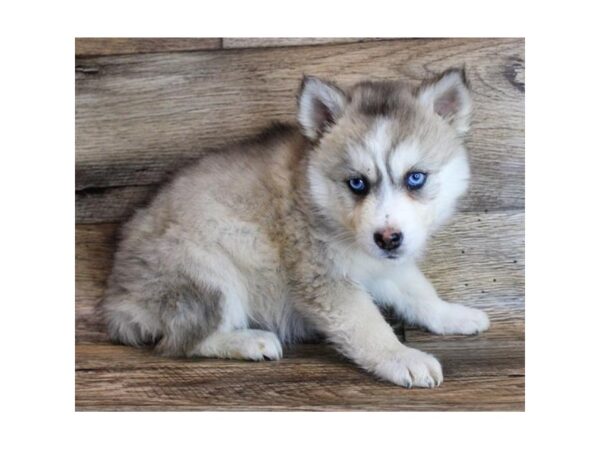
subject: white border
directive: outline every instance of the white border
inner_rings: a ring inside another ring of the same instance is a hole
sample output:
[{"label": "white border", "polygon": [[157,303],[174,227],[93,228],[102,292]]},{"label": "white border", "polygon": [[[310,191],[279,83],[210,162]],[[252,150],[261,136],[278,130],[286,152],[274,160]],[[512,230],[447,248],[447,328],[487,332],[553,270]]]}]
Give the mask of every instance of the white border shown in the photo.
[{"label": "white border", "polygon": [[[596,326],[599,300],[596,288],[598,243],[598,121],[596,13],[577,0],[559,8],[550,2],[436,2],[386,3],[372,0],[368,2],[274,2],[261,9],[258,2],[174,2],[139,2],[107,1],[95,3],[26,2],[2,7],[3,101],[2,206],[3,279],[3,409],[5,413],[2,440],[24,447],[31,445],[97,448],[176,448],[186,444],[196,446],[286,448],[402,447],[429,448],[524,448],[550,445],[577,448],[598,440],[594,437],[598,390],[594,379],[598,371]],[[74,413],[73,317],[74,277],[73,225],[74,211],[73,36],[220,36],[527,36],[527,133],[527,413],[369,413],[323,414],[213,413]]]}]

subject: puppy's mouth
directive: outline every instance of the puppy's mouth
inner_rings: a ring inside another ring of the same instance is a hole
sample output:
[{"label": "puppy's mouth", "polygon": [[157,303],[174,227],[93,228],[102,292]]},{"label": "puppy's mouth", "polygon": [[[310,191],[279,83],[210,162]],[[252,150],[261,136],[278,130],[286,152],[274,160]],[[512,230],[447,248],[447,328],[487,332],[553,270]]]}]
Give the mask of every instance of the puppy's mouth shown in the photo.
[{"label": "puppy's mouth", "polygon": [[396,249],[398,250],[388,251],[383,251],[379,254],[385,259],[394,260],[400,259],[406,253],[404,249]]}]

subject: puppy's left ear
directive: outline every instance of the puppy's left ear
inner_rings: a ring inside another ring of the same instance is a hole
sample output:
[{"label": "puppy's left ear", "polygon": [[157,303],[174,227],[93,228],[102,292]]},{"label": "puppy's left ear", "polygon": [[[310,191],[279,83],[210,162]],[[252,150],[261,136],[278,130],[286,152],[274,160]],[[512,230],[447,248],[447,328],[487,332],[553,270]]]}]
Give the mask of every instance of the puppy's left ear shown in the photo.
[{"label": "puppy's left ear", "polygon": [[438,115],[450,124],[461,136],[469,131],[471,118],[472,104],[470,89],[464,68],[460,69],[453,68],[447,70],[434,79],[426,81],[420,86],[417,92],[417,98],[421,104]]},{"label": "puppy's left ear", "polygon": [[338,87],[332,83],[324,81],[316,77],[310,76],[304,76],[298,95],[298,108],[297,117],[303,133],[309,139],[315,141],[319,139],[341,116],[348,101],[345,93]]}]

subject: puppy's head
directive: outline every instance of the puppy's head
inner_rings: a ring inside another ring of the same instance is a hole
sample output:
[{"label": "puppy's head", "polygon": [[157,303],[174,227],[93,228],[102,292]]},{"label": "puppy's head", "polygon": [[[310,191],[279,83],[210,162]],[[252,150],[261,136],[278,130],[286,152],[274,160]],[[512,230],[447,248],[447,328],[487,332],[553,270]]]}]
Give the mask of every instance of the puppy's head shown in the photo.
[{"label": "puppy's head", "polygon": [[377,258],[400,259],[418,254],[432,231],[451,215],[456,201],[467,190],[469,175],[467,155],[463,145],[463,137],[470,127],[471,99],[464,71],[451,69],[415,88],[399,82],[362,82],[345,91],[333,84],[313,77],[304,77],[298,98],[298,118],[303,134],[315,144],[309,157],[308,180],[310,196],[316,215],[335,241],[350,246],[357,247]]}]

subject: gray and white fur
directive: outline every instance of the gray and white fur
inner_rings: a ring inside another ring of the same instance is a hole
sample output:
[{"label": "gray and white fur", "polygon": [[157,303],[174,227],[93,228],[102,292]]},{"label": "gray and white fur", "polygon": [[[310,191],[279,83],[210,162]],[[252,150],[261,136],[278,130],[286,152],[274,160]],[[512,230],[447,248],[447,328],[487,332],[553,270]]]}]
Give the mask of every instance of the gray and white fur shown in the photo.
[{"label": "gray and white fur", "polygon": [[[376,305],[390,306],[406,320],[438,334],[474,334],[489,328],[486,313],[442,300],[416,265],[428,238],[452,213],[456,202],[468,187],[469,165],[462,139],[470,127],[471,97],[464,70],[450,69],[417,87],[394,81],[359,83],[346,90],[314,77],[304,77],[298,96],[298,126],[278,124],[254,140],[203,156],[198,162],[182,171],[124,226],[102,308],[112,340],[135,346],[153,345],[160,354],[171,356],[233,358],[256,360],[282,358],[282,344],[301,341],[317,334],[325,336],[338,350],[369,372],[403,386],[435,387],[443,381],[441,365],[433,356],[401,344]],[[416,171],[426,174],[426,182],[420,190],[407,189],[407,175]],[[369,186],[368,192],[359,195],[349,187],[349,181],[358,179]]]}]

